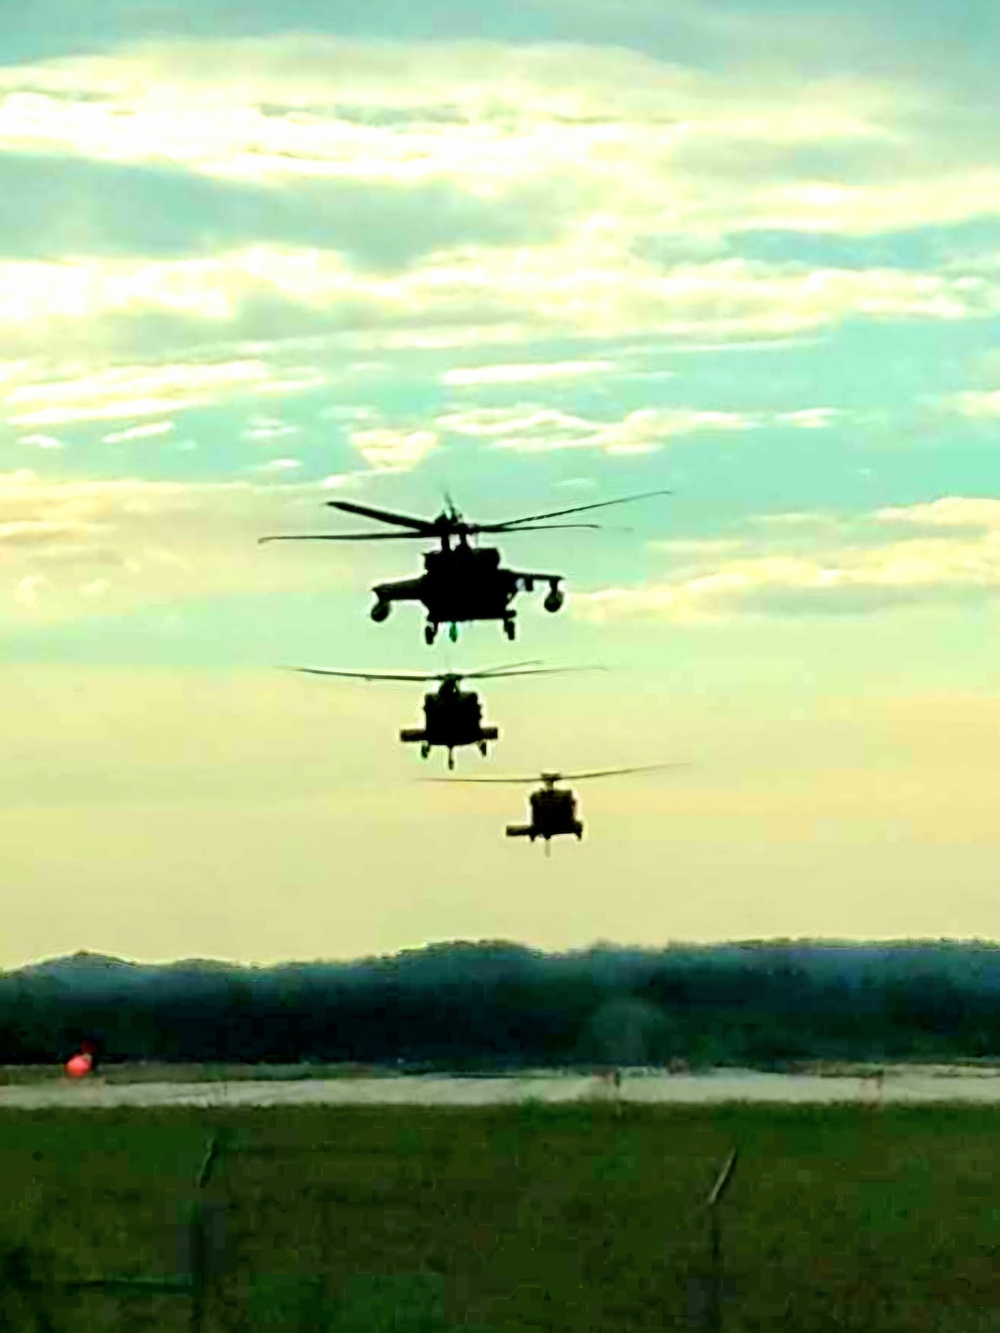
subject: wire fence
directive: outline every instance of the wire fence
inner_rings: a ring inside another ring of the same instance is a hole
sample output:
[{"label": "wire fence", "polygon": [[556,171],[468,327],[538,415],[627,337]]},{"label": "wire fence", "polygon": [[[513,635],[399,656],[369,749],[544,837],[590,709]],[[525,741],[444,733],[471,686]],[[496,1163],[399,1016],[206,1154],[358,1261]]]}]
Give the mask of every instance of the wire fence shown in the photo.
[{"label": "wire fence", "polygon": [[[162,1299],[185,1303],[170,1320],[169,1327],[197,1333],[259,1328],[311,1330],[315,1333],[398,1331],[432,1333],[471,1325],[449,1323],[445,1313],[445,1280],[442,1276],[406,1274],[359,1277],[331,1299],[325,1272],[289,1274],[238,1294],[239,1309],[235,1309],[233,1274],[239,1260],[240,1236],[227,1234],[226,1206],[212,1185],[230,1185],[223,1167],[241,1148],[224,1127],[211,1134],[192,1174],[193,1198],[177,1225],[180,1254],[174,1274],[71,1274],[60,1270],[61,1256],[34,1252],[27,1245],[0,1246],[0,1333],[63,1333],[65,1327],[125,1329],[125,1322],[91,1322],[81,1309],[95,1307],[99,1297],[131,1307]],[[869,1251],[819,1256],[813,1269],[794,1268],[791,1257],[764,1253],[746,1218],[732,1214],[732,1199],[742,1175],[752,1197],[757,1187],[738,1169],[746,1154],[734,1145],[683,1207],[684,1222],[676,1222],[670,1251],[662,1251],[662,1328],[708,1333],[741,1333],[748,1329],[938,1329],[1000,1329],[1000,1320],[969,1312],[965,1323],[922,1323],[889,1260],[873,1245]],[[247,1161],[262,1153],[282,1159],[291,1146],[247,1145]],[[595,1103],[618,1095],[613,1074],[602,1080]],[[71,1300],[77,1312],[67,1324],[58,1323],[60,1304]],[[159,1329],[167,1324],[132,1319],[127,1328]],[[511,1290],[512,1314],[520,1292]],[[337,1193],[353,1207],[358,1199]],[[612,1329],[610,1320],[592,1326]],[[232,1202],[244,1193],[237,1187]]]},{"label": "wire fence", "polygon": [[189,1333],[204,1333],[206,1302],[209,1288],[223,1267],[225,1212],[217,1202],[206,1198],[206,1192],[226,1144],[225,1130],[217,1130],[209,1139],[203,1159],[195,1177],[195,1198],[188,1215],[180,1224],[180,1271],[175,1275],[71,1275],[59,1272],[58,1257],[24,1243],[0,1246],[0,1286],[8,1298],[6,1310],[0,1308],[0,1333],[58,1333],[52,1310],[71,1300],[103,1295],[156,1298],[165,1296],[182,1297],[190,1303]]}]

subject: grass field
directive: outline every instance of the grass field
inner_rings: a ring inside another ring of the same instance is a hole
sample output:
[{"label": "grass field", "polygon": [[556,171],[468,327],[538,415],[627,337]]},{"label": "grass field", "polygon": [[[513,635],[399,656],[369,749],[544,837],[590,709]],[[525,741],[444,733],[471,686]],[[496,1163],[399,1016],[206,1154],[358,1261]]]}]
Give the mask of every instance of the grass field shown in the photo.
[{"label": "grass field", "polygon": [[[205,1331],[248,1329],[415,1330],[658,1330],[688,1327],[689,1288],[707,1271],[706,1225],[698,1209],[729,1150],[738,1145],[741,1156],[722,1213],[727,1292],[723,1327],[733,1330],[1000,1330],[1000,1185],[994,1180],[1000,1112],[991,1108],[678,1108],[529,1105],[471,1110],[291,1107],[281,1110],[6,1112],[0,1116],[0,1236],[6,1245],[7,1281],[0,1283],[0,1327],[28,1333],[33,1325],[12,1269],[19,1241],[36,1275],[172,1274],[178,1266],[179,1228],[210,1131],[223,1125],[231,1138],[207,1195],[225,1208],[226,1245],[217,1289],[208,1302]],[[82,1293],[62,1298],[43,1292],[55,1333],[100,1329],[170,1333],[191,1327],[185,1298]]]}]

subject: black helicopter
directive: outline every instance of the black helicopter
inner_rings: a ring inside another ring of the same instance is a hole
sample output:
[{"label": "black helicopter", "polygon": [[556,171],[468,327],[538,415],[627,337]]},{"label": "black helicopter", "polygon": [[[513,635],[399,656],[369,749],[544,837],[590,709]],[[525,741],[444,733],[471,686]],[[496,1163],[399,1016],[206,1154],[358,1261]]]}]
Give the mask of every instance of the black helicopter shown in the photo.
[{"label": "black helicopter", "polygon": [[600,777],[690,766],[684,762],[592,771],[570,774],[543,772],[538,779],[527,777],[494,777],[459,779],[427,779],[431,781],[523,783],[539,780],[545,785],[530,794],[530,823],[523,825],[508,825],[505,832],[507,837],[527,837],[533,842],[538,838],[544,839],[548,854],[550,838],[568,834],[582,840],[584,826],[577,816],[577,799],[571,790],[557,788],[555,784],[562,781],[575,781]]},{"label": "black helicopter", "polygon": [[448,754],[448,769],[454,769],[454,749],[475,744],[484,758],[488,752],[488,742],[498,740],[499,730],[494,726],[482,726],[482,707],[478,695],[472,691],[462,691],[459,686],[460,681],[471,679],[501,679],[515,676],[556,673],[587,668],[543,668],[536,662],[525,662],[474,672],[409,673],[358,672],[299,667],[291,668],[302,673],[367,680],[414,681],[441,681],[439,690],[425,695],[423,707],[425,718],[424,728],[404,728],[400,733],[400,740],[408,743],[419,742],[421,757],[426,759],[434,747],[446,747]]},{"label": "black helicopter", "polygon": [[532,592],[536,581],[547,582],[550,587],[542,605],[553,614],[563,606],[562,575],[502,568],[499,549],[470,545],[469,538],[479,534],[574,528],[599,528],[599,524],[543,524],[543,520],[671,493],[655,491],[491,524],[467,523],[447,496],[445,509],[433,520],[416,518],[346,501],[326,501],[328,506],[406,529],[395,533],[282,535],[259,538],[260,543],[279,540],[362,541],[437,538],[441,543],[441,550],[424,553],[424,574],[415,578],[376,585],[373,589],[376,599],[369,615],[378,623],[389,617],[394,601],[420,601],[426,610],[425,643],[433,644],[440,624],[448,624],[451,641],[457,641],[459,622],[501,620],[508,640],[515,639],[515,613],[509,605],[520,591]]}]

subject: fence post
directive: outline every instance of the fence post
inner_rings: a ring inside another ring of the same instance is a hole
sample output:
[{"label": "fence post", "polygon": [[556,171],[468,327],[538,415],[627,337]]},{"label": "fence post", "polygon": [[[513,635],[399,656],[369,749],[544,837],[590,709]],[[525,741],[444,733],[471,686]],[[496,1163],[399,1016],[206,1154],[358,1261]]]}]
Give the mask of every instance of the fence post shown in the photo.
[{"label": "fence post", "polygon": [[738,1150],[734,1149],[724,1164],[704,1204],[709,1216],[709,1232],[710,1264],[707,1278],[693,1279],[689,1284],[689,1325],[714,1333],[721,1333],[722,1324],[723,1268],[722,1237],[719,1206],[732,1177],[737,1160]]},{"label": "fence post", "polygon": [[[209,1275],[210,1263],[218,1258],[220,1238],[217,1234],[210,1239],[208,1235],[205,1220],[204,1191],[209,1182],[223,1146],[223,1131],[216,1131],[210,1141],[196,1180],[196,1194],[189,1226],[189,1253],[191,1296],[190,1333],[202,1333],[204,1317],[206,1289]],[[210,1253],[210,1249],[214,1249],[217,1253]]]}]

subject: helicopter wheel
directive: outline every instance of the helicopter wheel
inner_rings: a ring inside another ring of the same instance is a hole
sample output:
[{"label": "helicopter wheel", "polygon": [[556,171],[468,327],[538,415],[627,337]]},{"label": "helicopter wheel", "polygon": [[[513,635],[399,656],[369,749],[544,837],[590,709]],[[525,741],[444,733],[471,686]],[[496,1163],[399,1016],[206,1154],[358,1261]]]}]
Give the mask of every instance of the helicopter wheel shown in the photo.
[{"label": "helicopter wheel", "polygon": [[421,745],[420,753],[422,759],[427,759],[430,753],[431,747],[427,742]]},{"label": "helicopter wheel", "polygon": [[437,632],[437,624],[430,623],[425,626],[424,634],[426,644],[430,645],[434,643]]},{"label": "helicopter wheel", "polygon": [[509,619],[504,622],[504,631],[508,640],[512,641],[515,639],[516,631],[515,622],[511,619]]},{"label": "helicopter wheel", "polygon": [[455,766],[455,762],[453,752],[449,749],[447,765],[449,770],[453,770]]},{"label": "helicopter wheel", "polygon": [[457,624],[453,622],[449,628],[449,638],[452,643],[457,642],[458,636],[458,628]]},{"label": "helicopter wheel", "polygon": [[488,753],[488,749],[487,742],[484,741],[479,743],[478,747],[480,752],[483,757],[487,757]]}]

